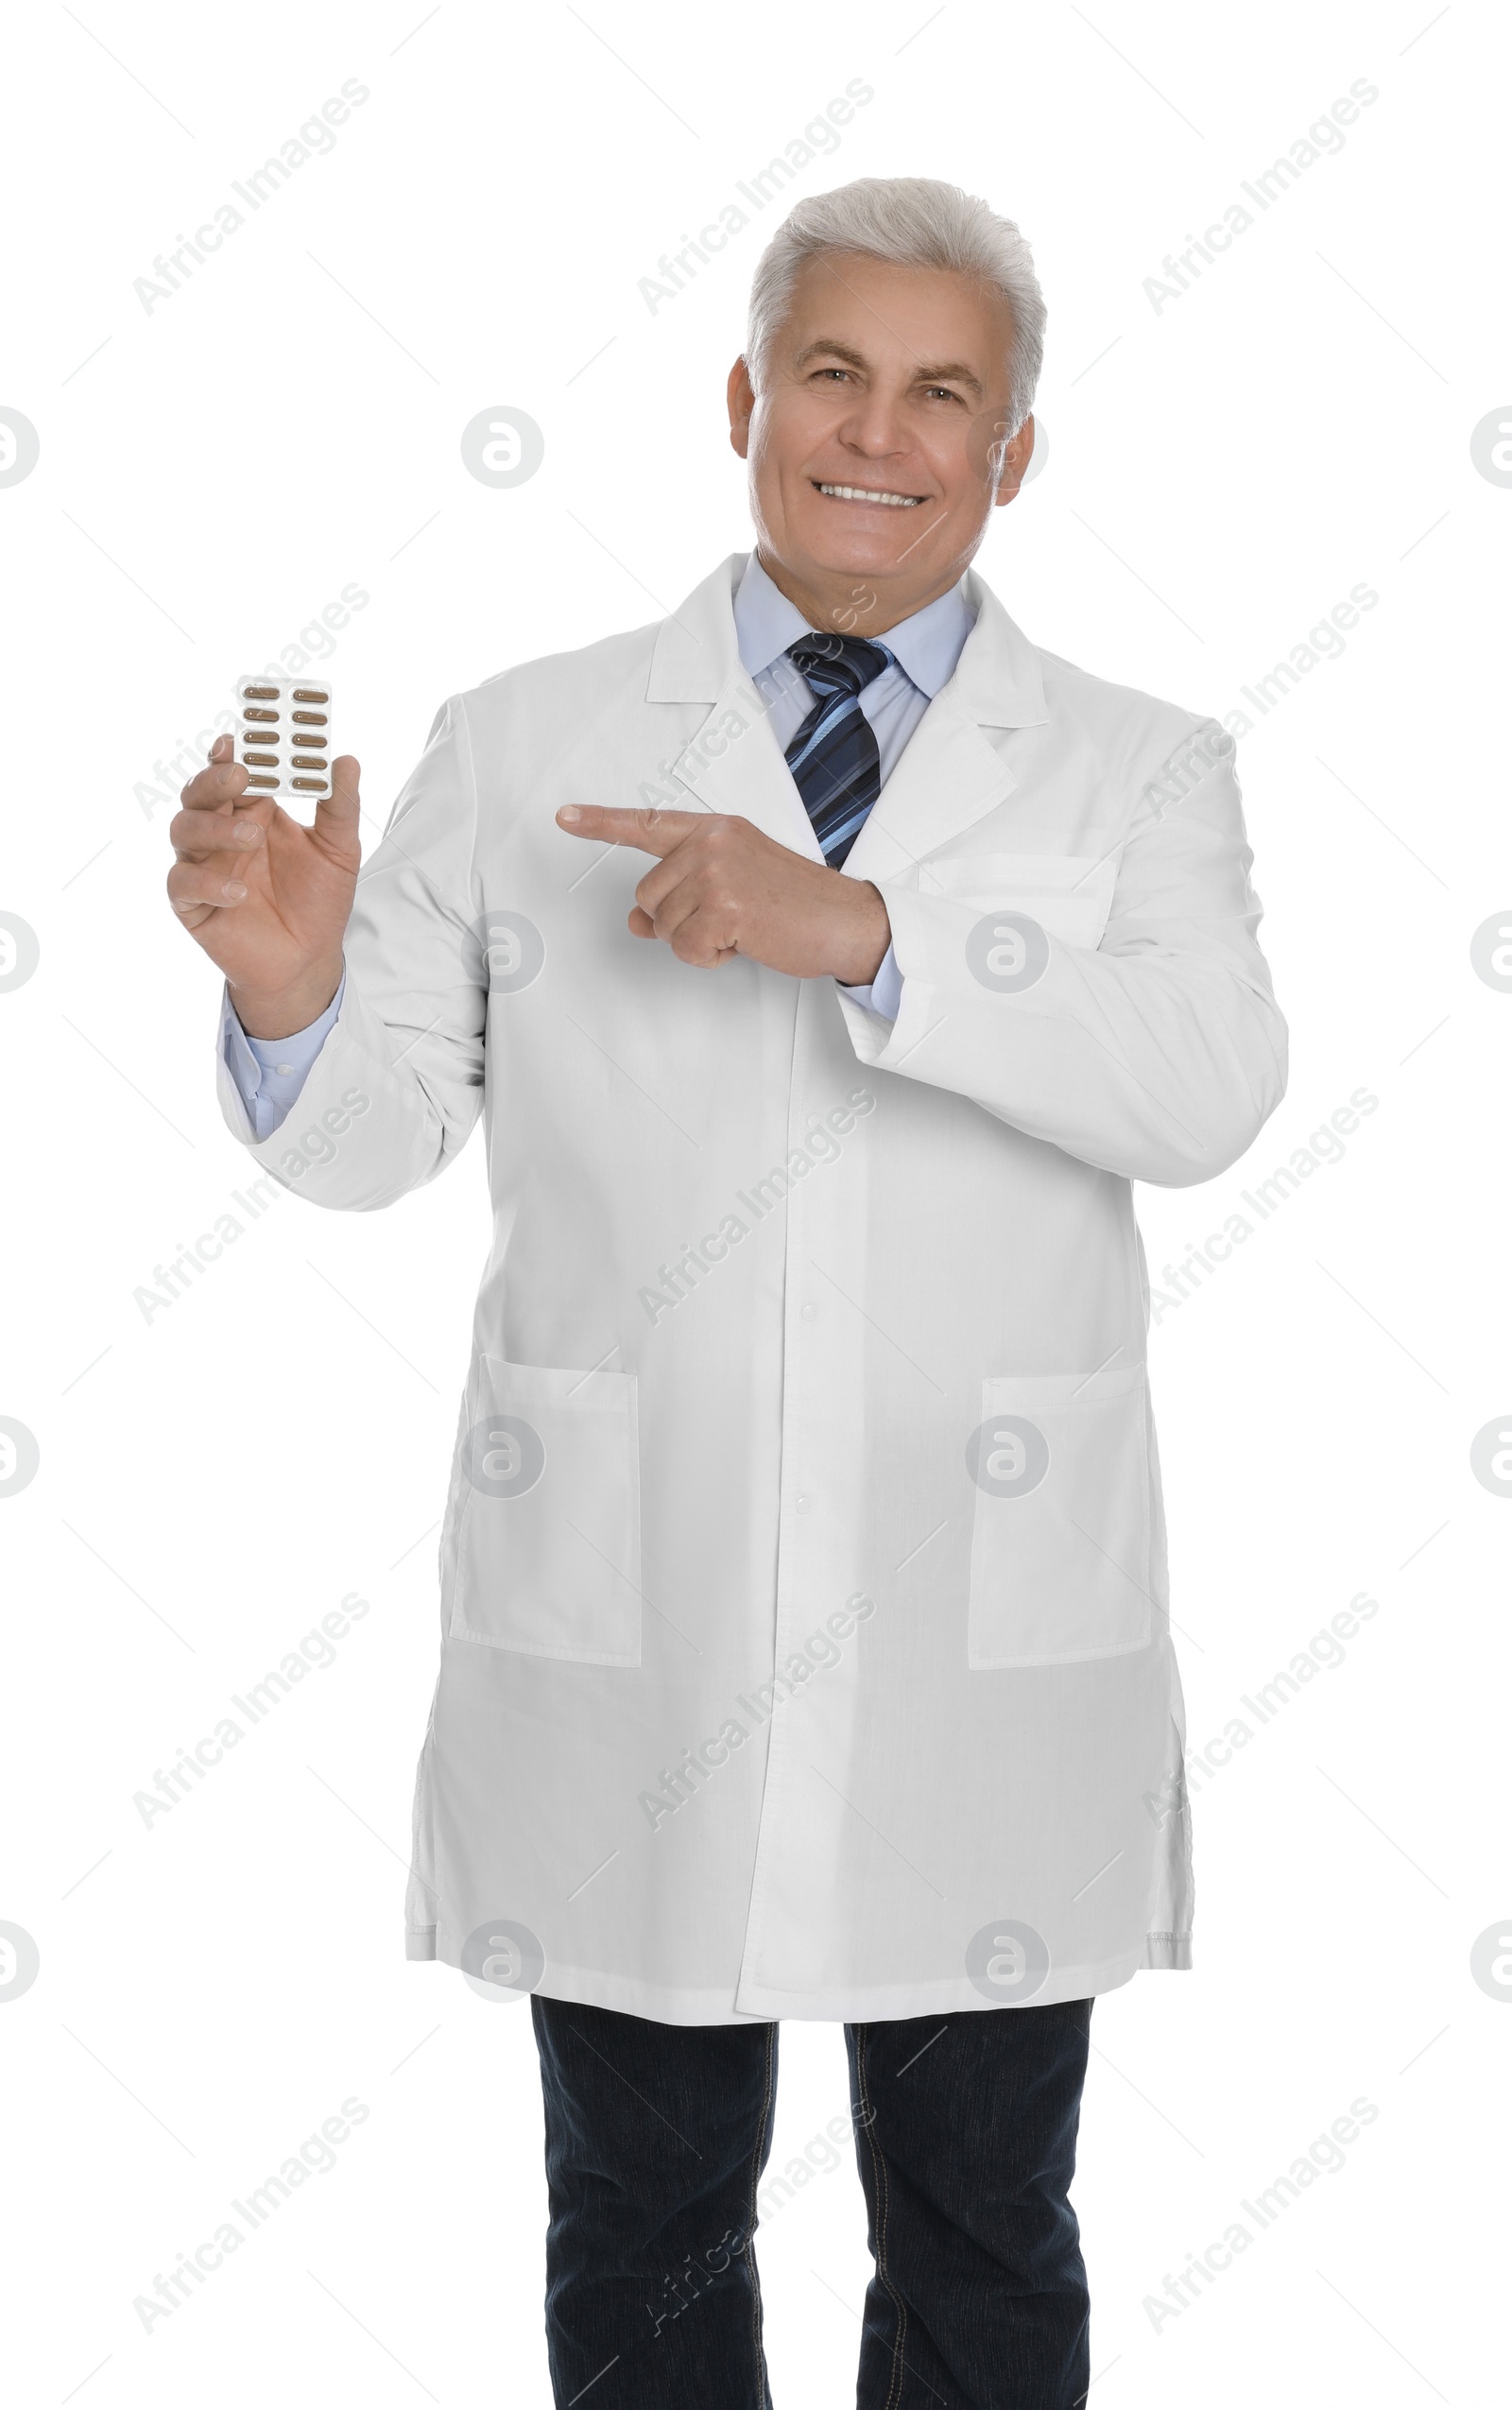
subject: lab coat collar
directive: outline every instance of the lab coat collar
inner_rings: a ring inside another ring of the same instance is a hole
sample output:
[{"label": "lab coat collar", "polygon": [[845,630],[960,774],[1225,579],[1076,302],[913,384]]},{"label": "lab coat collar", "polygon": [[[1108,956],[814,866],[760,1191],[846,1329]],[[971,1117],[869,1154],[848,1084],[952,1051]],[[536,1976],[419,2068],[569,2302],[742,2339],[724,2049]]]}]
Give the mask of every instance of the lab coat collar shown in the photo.
[{"label": "lab coat collar", "polygon": [[[866,878],[899,876],[1010,796],[1018,782],[983,731],[1044,725],[1048,717],[1037,655],[986,583],[969,570],[963,591],[975,617],[955,670],[930,704],[854,844],[845,865],[847,874]],[[708,703],[709,714],[672,768],[675,778],[704,809],[747,818],[787,848],[818,862],[823,858],[792,777],[771,732],[765,708],[740,659],[732,602],[748,556],[733,553],[689,594],[658,630],[646,692],[651,703]]]},{"label": "lab coat collar", "polygon": [[[954,673],[973,621],[962,581],[875,640],[890,653],[902,674],[919,692],[932,699]],[[733,610],[740,659],[752,677],[774,667],[797,640],[815,631],[795,603],[775,583],[753,550],[735,589]]]}]

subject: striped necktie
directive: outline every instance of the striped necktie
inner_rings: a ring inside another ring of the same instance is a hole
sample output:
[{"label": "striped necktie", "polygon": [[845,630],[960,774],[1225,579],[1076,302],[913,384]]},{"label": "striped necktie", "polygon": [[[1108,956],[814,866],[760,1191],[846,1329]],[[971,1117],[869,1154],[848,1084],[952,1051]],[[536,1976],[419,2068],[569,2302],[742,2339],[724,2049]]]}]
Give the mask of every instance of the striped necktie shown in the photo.
[{"label": "striped necktie", "polygon": [[784,757],[799,790],[828,867],[841,867],[881,790],[880,757],[876,736],[861,707],[860,691],[892,663],[893,654],[881,644],[830,634],[808,633],[785,649],[817,698],[787,747]]}]

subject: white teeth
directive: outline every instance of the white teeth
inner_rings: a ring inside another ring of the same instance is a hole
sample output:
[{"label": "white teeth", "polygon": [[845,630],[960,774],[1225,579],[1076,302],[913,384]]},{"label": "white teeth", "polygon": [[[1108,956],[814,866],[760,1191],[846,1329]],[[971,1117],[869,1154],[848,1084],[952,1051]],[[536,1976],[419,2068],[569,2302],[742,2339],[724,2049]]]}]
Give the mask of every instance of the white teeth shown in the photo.
[{"label": "white teeth", "polygon": [[826,495],[845,499],[853,499],[904,508],[917,507],[921,498],[875,490],[864,489],[821,482],[818,490]]}]

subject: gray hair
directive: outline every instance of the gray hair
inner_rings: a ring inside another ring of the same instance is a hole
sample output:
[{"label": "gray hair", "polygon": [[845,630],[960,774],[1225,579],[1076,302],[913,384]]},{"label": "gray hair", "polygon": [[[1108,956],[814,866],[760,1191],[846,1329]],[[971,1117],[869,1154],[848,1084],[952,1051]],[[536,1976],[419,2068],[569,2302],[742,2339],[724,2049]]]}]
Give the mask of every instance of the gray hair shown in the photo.
[{"label": "gray hair", "polygon": [[758,261],[750,290],[746,357],[754,383],[765,371],[774,339],[789,310],[795,281],[803,261],[824,251],[850,250],[902,266],[961,272],[997,292],[1008,303],[1013,329],[1008,359],[1010,432],[1015,434],[1030,413],[1042,361],[1046,310],[1028,245],[1014,222],[997,215],[987,202],[945,181],[915,178],[861,179],[798,203],[774,235]]}]

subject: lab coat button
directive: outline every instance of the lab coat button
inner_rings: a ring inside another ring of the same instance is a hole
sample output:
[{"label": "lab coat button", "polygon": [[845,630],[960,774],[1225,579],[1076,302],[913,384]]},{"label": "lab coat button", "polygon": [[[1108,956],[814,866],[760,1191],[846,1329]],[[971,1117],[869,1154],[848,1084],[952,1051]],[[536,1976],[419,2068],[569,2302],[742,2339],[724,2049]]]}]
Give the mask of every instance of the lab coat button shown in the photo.
[{"label": "lab coat button", "polygon": [[801,1308],[801,1318],[807,1321],[811,1321],[816,1317],[816,1309],[812,1303],[805,1303]]}]

